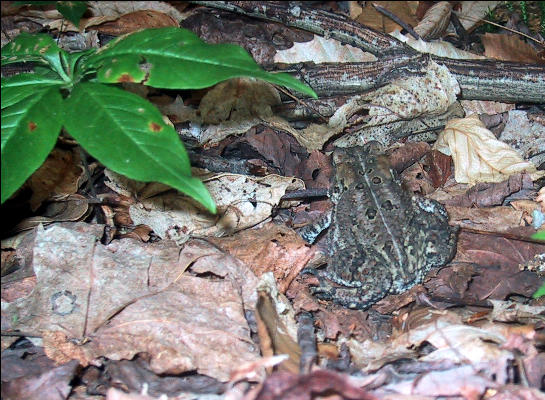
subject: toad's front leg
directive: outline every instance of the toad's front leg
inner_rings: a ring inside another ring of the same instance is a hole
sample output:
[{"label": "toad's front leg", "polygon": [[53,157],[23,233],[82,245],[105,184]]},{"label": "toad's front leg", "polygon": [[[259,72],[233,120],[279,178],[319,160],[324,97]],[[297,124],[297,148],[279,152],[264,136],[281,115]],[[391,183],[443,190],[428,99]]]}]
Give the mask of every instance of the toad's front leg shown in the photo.
[{"label": "toad's front leg", "polygon": [[319,285],[310,288],[311,293],[321,300],[331,301],[351,309],[366,309],[387,295],[392,288],[392,277],[388,269],[381,265],[373,265],[374,270],[371,274],[363,264],[351,265],[349,260],[355,261],[352,256],[348,257],[342,254],[335,254],[330,260],[330,264],[326,270],[306,269],[301,273],[308,273],[316,276],[319,281]]}]

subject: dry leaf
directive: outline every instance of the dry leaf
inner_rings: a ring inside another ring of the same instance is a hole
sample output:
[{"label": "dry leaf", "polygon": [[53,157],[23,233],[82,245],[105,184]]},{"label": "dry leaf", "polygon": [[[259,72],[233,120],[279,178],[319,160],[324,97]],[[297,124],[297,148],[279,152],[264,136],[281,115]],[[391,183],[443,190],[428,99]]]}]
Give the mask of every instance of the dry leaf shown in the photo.
[{"label": "dry leaf", "polygon": [[37,210],[44,201],[55,195],[70,195],[76,193],[83,175],[83,168],[82,168],[79,154],[77,150],[63,150],[55,148],[49,155],[44,163],[27,181],[26,185],[32,189],[32,196],[30,200],[30,204],[33,211]]},{"label": "dry leaf", "polygon": [[377,58],[373,55],[363,51],[350,45],[344,45],[340,42],[334,39],[327,39],[321,36],[315,35],[313,40],[308,42],[297,42],[290,48],[285,50],[281,50],[277,52],[274,58],[274,63],[285,63],[289,64],[294,63],[309,62],[313,62],[317,64],[322,63],[334,63],[367,62],[377,61]]},{"label": "dry leaf", "polygon": [[209,240],[249,266],[256,275],[260,276],[267,272],[273,272],[281,293],[284,293],[291,282],[304,266],[313,252],[295,231],[285,226],[272,223],[268,223],[258,229],[248,229],[224,238],[210,238]]},{"label": "dry leaf", "polygon": [[389,18],[385,16],[374,8],[373,4],[383,7],[411,26],[416,26],[417,22],[411,9],[410,2],[404,1],[398,1],[394,2],[390,1],[376,1],[371,4],[371,2],[367,2],[361,13],[358,16],[356,20],[364,25],[388,34],[396,29],[403,29],[398,24],[394,22]]},{"label": "dry leaf", "polygon": [[[406,78],[397,80],[368,94],[355,96],[342,105],[329,120],[328,125],[320,125],[312,124],[304,130],[296,130],[284,121],[275,120],[276,127],[289,132],[304,146],[309,150],[320,149],[330,138],[343,132],[351,117],[362,110],[368,110],[366,120],[365,127],[376,127],[381,128],[399,122],[405,123],[423,116],[436,117],[448,112],[450,106],[456,103],[456,96],[460,89],[456,80],[450,73],[446,67],[431,61],[424,76]],[[359,134],[346,136],[336,140],[334,144],[339,147],[361,145],[369,140],[369,136],[365,129],[361,129]],[[386,143],[391,138],[371,136],[375,139]],[[272,124],[273,118],[267,121]]]},{"label": "dry leaf", "polygon": [[199,111],[203,123],[208,124],[218,124],[225,121],[242,121],[252,119],[256,117],[267,117],[273,115],[272,107],[281,104],[281,100],[278,91],[270,84],[266,82],[249,78],[236,78],[219,83],[206,93],[199,105]]},{"label": "dry leaf", "polygon": [[460,102],[464,109],[466,116],[473,114],[485,114],[492,115],[499,114],[510,111],[515,109],[515,105],[510,103],[503,103],[491,101],[477,100],[461,100]]},{"label": "dry leaf", "polygon": [[301,350],[297,342],[297,329],[295,321],[295,313],[288,300],[285,296],[278,292],[275,280],[271,273],[267,273],[262,276],[257,289],[258,293],[258,301],[256,307],[256,317],[258,328],[259,339],[262,354],[266,357],[285,354],[290,357],[278,367],[281,370],[288,371],[294,373],[299,372],[299,364],[301,356]]},{"label": "dry leaf", "polygon": [[[143,183],[134,181],[110,171],[105,171],[111,182],[106,184],[119,193],[142,199],[138,202],[130,206],[129,213],[135,225],[144,224],[150,226],[158,236],[174,240],[181,244],[191,236],[221,236],[254,226],[270,217],[272,211],[279,203],[281,197],[289,190],[297,190],[305,188],[303,182],[295,178],[270,175],[260,178],[234,174],[211,174],[203,180],[212,197],[216,203],[218,211],[218,215],[211,215],[186,196],[177,192],[172,191],[146,198],[141,193],[151,187]],[[153,184],[155,188],[170,189],[166,186]],[[147,192],[149,196],[154,192]]]},{"label": "dry leaf", "polygon": [[422,53],[427,53],[439,56],[440,57],[444,57],[456,59],[486,59],[486,57],[456,48],[449,42],[439,40],[437,41],[428,42],[421,39],[415,39],[409,35],[404,35],[397,30],[390,33],[390,35],[405,43],[416,50]]},{"label": "dry leaf", "polygon": [[425,40],[439,39],[447,27],[450,21],[450,17],[452,6],[448,1],[442,1],[429,8],[422,19],[414,29],[415,32]]},{"label": "dry leaf", "polygon": [[517,35],[500,34],[486,33],[481,39],[482,42],[485,49],[484,53],[486,57],[493,58],[504,61],[510,61],[524,63],[532,63],[545,64],[545,59],[539,57],[536,50],[532,46],[525,42]]},{"label": "dry leaf", "polygon": [[167,27],[178,27],[179,23],[170,16],[161,12],[152,10],[140,10],[122,15],[114,21],[109,21],[98,25],[96,29],[101,33],[116,36],[118,36],[144,29],[149,29]]},{"label": "dry leaf", "polygon": [[[231,370],[244,363],[255,361],[260,356],[251,339],[244,311],[253,309],[255,304],[257,279],[241,262],[203,241],[189,242],[182,251],[173,242],[165,241],[154,244],[142,244],[132,239],[123,239],[104,246],[98,242],[96,228],[79,223],[70,225],[72,229],[56,225],[46,230],[39,230],[36,237],[33,264],[38,283],[31,296],[8,303],[3,303],[3,315],[10,316],[6,329],[16,329],[43,334],[47,354],[58,361],[76,358],[83,365],[99,362],[100,357],[115,359],[132,359],[136,354],[146,352],[151,356],[150,367],[155,373],[179,373],[194,370],[222,381],[227,381]],[[209,270],[215,275],[214,279],[203,278],[184,273],[188,267],[203,275]]]},{"label": "dry leaf", "polygon": [[511,175],[524,171],[530,173],[534,180],[545,174],[541,171],[537,171],[535,165],[522,159],[520,155],[506,144],[496,139],[493,133],[489,131],[479,119],[477,115],[474,114],[466,118],[450,120],[434,145],[435,149],[452,156],[455,167],[455,178],[458,183],[465,183],[474,184],[478,182],[500,182],[506,180]]},{"label": "dry leaf", "polygon": [[474,28],[490,11],[495,9],[500,2],[501,1],[464,1],[460,3],[462,9],[456,13],[463,27],[468,31]]}]

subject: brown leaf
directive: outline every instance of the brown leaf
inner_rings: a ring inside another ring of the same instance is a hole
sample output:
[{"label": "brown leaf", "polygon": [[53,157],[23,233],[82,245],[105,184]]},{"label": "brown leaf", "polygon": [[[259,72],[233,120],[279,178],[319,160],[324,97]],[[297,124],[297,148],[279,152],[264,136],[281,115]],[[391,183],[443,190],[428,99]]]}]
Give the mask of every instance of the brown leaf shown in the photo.
[{"label": "brown leaf", "polygon": [[[116,241],[105,247],[97,242],[97,236],[91,233],[93,228],[85,224],[74,224],[72,229],[55,226],[37,233],[33,262],[38,284],[29,297],[17,302],[6,304],[3,312],[7,315],[19,314],[19,319],[10,318],[6,328],[43,333],[48,354],[56,360],[77,359],[84,365],[103,357],[114,359],[130,359],[138,353],[146,352],[151,356],[150,368],[157,373],[179,373],[194,369],[223,381],[229,380],[229,372],[239,364],[257,359],[257,350],[250,338],[243,306],[252,308],[255,303],[255,286],[257,279],[242,263],[202,241],[190,242],[181,253],[175,244],[167,241],[146,245],[130,239]],[[183,272],[190,266],[197,273],[208,271],[224,279],[199,278]],[[82,344],[74,344],[74,338]]]},{"label": "brown leaf", "polygon": [[179,27],[178,23],[170,16],[161,12],[153,10],[139,10],[120,16],[117,20],[104,23],[97,26],[96,28],[100,33],[109,35],[118,36],[144,29],[152,28],[171,27],[169,26]]},{"label": "brown leaf", "polygon": [[316,395],[331,396],[335,394],[346,400],[376,400],[376,397],[363,390],[352,385],[348,379],[348,375],[342,375],[326,370],[319,370],[306,375],[291,374],[287,372],[277,372],[268,377],[265,381],[255,400],[274,400],[278,399],[301,400],[309,400],[315,398]]},{"label": "brown leaf", "polygon": [[532,63],[545,64],[545,59],[539,57],[536,50],[531,46],[522,40],[519,35],[509,34],[500,34],[486,33],[481,39],[485,49],[485,55],[490,58],[493,58],[504,61],[511,61],[525,63]]},{"label": "brown leaf", "polygon": [[258,81],[248,78],[235,78],[218,84],[208,91],[201,101],[199,107],[200,114],[202,118],[203,123],[210,124],[218,124],[225,121],[234,122],[250,119],[256,117],[267,117],[273,114],[271,107],[281,104],[279,93],[271,84],[263,81]]},{"label": "brown leaf", "polygon": [[210,238],[209,240],[239,259],[249,266],[256,275],[260,276],[269,271],[273,273],[278,284],[280,292],[284,293],[294,278],[306,264],[312,251],[296,232],[282,225],[268,223],[261,228],[244,230],[234,235],[223,238]]},{"label": "brown leaf", "polygon": [[424,40],[430,40],[439,38],[443,34],[449,23],[452,9],[452,5],[446,1],[441,1],[427,10],[424,16],[417,26],[414,27],[415,32],[419,34]]},{"label": "brown leaf", "polygon": [[545,245],[486,235],[475,234],[462,231],[458,239],[458,250],[453,263],[460,262],[467,262],[477,264],[475,271],[476,276],[472,278],[467,295],[480,300],[489,298],[503,300],[511,294],[517,294],[529,297],[536,291],[540,284],[539,280],[534,272],[519,270],[519,265],[531,260],[535,255],[545,251]]},{"label": "brown leaf", "polygon": [[48,199],[54,195],[67,195],[76,193],[83,175],[83,169],[81,165],[79,153],[75,150],[63,150],[55,148],[49,155],[44,164],[27,180],[26,185],[32,189],[33,193],[30,201],[31,209],[34,211],[38,209],[44,200]]},{"label": "brown leaf", "polygon": [[411,165],[419,160],[427,153],[431,150],[430,145],[425,142],[412,142],[404,145],[394,150],[390,153],[389,158],[392,168],[396,170],[399,174],[400,173]]},{"label": "brown leaf", "polygon": [[[395,30],[400,30],[403,28],[376,10],[370,2],[368,2],[356,20],[362,24],[385,33],[389,33]],[[386,9],[411,26],[416,26],[417,22],[412,11],[408,1],[390,2],[392,1],[375,1],[374,3]]]},{"label": "brown leaf", "polygon": [[[277,302],[274,301],[270,294],[263,290],[259,290],[258,295],[258,300],[256,308],[256,317],[258,325],[258,332],[260,339],[260,345],[262,354],[266,357],[270,357],[276,355],[286,354],[290,358],[278,366],[278,370],[288,371],[294,373],[298,373],[301,354],[301,350],[297,342],[289,333],[288,329],[280,317],[277,307]],[[294,325],[296,321],[292,320],[290,324]],[[293,309],[291,314],[293,317]]]},{"label": "brown leaf", "polygon": [[15,354],[7,356],[6,352],[2,352],[2,383],[1,387],[2,399],[9,400],[31,400],[35,399],[54,400],[66,399],[72,390],[71,383],[77,371],[78,365],[77,361],[71,361],[61,365],[57,366],[40,351],[35,353],[30,349],[24,349],[26,354],[19,357]]},{"label": "brown leaf", "polygon": [[504,181],[495,183],[481,182],[469,188],[463,194],[456,194],[449,198],[442,199],[442,203],[449,206],[468,207],[486,207],[503,204],[504,199],[510,195],[518,192],[523,189],[529,189],[534,187],[528,174],[514,174]]}]

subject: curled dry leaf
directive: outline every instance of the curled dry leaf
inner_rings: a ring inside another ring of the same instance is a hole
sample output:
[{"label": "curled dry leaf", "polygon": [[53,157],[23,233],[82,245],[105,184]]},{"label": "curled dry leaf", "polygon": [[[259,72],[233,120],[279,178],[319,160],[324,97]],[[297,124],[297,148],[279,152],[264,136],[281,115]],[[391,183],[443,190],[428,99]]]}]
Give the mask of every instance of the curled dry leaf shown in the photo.
[{"label": "curled dry leaf", "polygon": [[256,320],[257,320],[259,340],[262,354],[266,357],[270,357],[284,354],[290,357],[278,367],[281,370],[288,371],[294,373],[298,373],[301,354],[301,350],[297,340],[297,328],[295,322],[295,313],[288,300],[285,296],[278,292],[275,280],[271,273],[267,273],[262,276],[257,289],[258,293],[258,300],[256,306]]},{"label": "curled dry leaf", "polygon": [[[327,125],[312,124],[304,130],[295,130],[285,121],[281,122],[276,119],[276,127],[289,132],[304,146],[309,150],[320,149],[332,137],[341,133],[349,124],[350,118],[363,110],[368,110],[366,119],[363,128],[374,127],[380,128],[397,123],[406,123],[423,116],[437,117],[447,112],[456,101],[456,96],[460,90],[458,83],[446,67],[430,61],[425,75],[396,80],[389,84],[365,95],[354,96],[338,109],[330,119]],[[356,136],[348,135],[335,141],[335,146],[346,147],[364,144],[370,138],[369,132],[361,133],[366,130],[361,128]],[[371,137],[385,143],[392,139],[382,132],[383,137],[379,137],[380,131]],[[273,118],[266,121],[273,124]],[[400,131],[404,127],[398,127]]]},{"label": "curled dry leaf", "polygon": [[427,42],[421,39],[415,39],[409,35],[405,35],[396,30],[389,34],[392,36],[405,43],[416,50],[422,53],[427,53],[439,56],[440,57],[446,57],[456,59],[486,59],[486,57],[456,48],[449,42],[438,40],[440,41]]},{"label": "curled dry leaf", "polygon": [[278,205],[282,196],[289,190],[299,190],[304,188],[304,183],[299,179],[274,175],[270,175],[263,177],[252,177],[244,175],[230,174],[210,174],[206,177],[200,176],[216,203],[218,211],[218,216],[212,215],[204,211],[194,202],[178,192],[168,192],[148,198],[142,198],[139,192],[146,190],[146,185],[133,181],[108,170],[108,176],[112,182],[109,186],[114,190],[124,195],[128,194],[143,199],[137,203],[130,206],[130,216],[135,225],[144,224],[150,226],[156,234],[164,239],[168,238],[180,243],[184,242],[191,236],[221,236],[233,233],[258,224],[269,218],[274,207]]},{"label": "curled dry leaf", "polygon": [[434,148],[448,155],[452,155],[455,167],[455,178],[458,183],[465,183],[474,184],[478,182],[500,182],[506,180],[511,175],[524,171],[530,173],[534,180],[545,174],[541,171],[537,171],[536,167],[530,162],[524,161],[520,155],[506,144],[496,139],[492,132],[488,130],[475,114],[466,118],[454,119],[448,122],[445,128],[434,145]]},{"label": "curled dry leaf", "polygon": [[442,1],[429,8],[422,19],[414,29],[424,40],[429,40],[440,38],[450,22],[450,17],[452,6],[448,1]]}]

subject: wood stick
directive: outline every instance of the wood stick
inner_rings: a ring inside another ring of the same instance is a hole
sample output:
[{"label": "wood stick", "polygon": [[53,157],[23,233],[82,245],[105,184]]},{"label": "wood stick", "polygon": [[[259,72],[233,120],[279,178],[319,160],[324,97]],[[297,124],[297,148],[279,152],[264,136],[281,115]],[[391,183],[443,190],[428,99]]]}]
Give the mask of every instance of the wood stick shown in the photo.
[{"label": "wood stick", "polygon": [[461,88],[460,99],[491,100],[509,102],[543,103],[545,98],[545,66],[486,60],[457,60],[419,53],[405,44],[390,36],[367,27],[344,16],[317,9],[311,9],[299,6],[291,6],[286,2],[216,1],[195,1],[194,3],[225,10],[257,18],[279,22],[288,26],[306,30],[326,37],[333,38],[373,54],[380,58],[377,62],[309,65],[290,66],[289,71],[294,72],[312,87],[320,95],[334,96],[338,95],[355,94],[387,84],[393,80],[419,74],[423,74],[430,59],[446,66],[458,81]]}]

